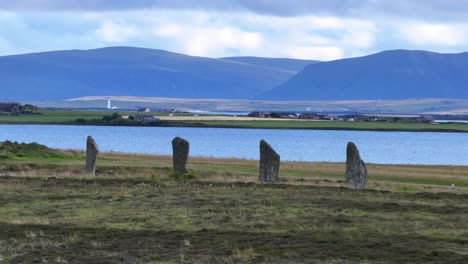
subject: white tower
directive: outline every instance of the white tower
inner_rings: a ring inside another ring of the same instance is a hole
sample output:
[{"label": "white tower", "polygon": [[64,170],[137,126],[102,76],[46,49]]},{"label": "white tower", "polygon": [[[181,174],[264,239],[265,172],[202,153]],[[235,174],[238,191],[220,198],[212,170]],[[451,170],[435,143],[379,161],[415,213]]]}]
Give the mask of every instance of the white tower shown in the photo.
[{"label": "white tower", "polygon": [[110,110],[111,108],[111,97],[108,97],[107,109]]}]

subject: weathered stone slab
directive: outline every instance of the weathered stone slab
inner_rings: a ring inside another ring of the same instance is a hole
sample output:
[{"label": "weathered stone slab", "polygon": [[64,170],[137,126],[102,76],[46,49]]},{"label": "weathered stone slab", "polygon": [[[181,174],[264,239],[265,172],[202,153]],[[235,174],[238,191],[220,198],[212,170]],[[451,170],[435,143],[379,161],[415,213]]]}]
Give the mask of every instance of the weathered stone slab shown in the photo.
[{"label": "weathered stone slab", "polygon": [[367,187],[368,178],[368,174],[367,169],[364,162],[360,157],[359,151],[356,146],[353,142],[349,142],[347,146],[347,151],[346,172],[345,181],[348,186],[358,189],[365,188]]},{"label": "weathered stone slab", "polygon": [[270,145],[266,141],[262,140],[260,142],[260,168],[259,177],[260,181],[265,182],[274,182],[278,181],[278,177],[280,162],[280,157]]},{"label": "weathered stone slab", "polygon": [[98,157],[99,150],[97,145],[93,138],[90,136],[88,136],[87,139],[86,158],[86,162],[85,173],[89,175],[95,175],[97,157]]},{"label": "weathered stone slab", "polygon": [[172,140],[173,154],[173,170],[176,172],[187,173],[188,171],[186,167],[187,161],[188,161],[189,149],[189,142],[183,138],[177,137]]}]

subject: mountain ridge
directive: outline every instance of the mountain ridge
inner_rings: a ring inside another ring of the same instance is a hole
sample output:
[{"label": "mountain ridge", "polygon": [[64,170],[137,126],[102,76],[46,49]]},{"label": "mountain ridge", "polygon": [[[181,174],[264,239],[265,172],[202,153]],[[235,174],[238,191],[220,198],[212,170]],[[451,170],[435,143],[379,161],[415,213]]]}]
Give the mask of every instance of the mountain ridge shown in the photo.
[{"label": "mountain ridge", "polygon": [[[264,67],[257,65],[214,58],[199,57],[155,49],[128,47],[106,47],[97,49],[83,50],[69,50],[31,53],[5,56],[0,57],[0,82],[4,92],[0,96],[0,100],[36,100],[40,99],[55,100],[98,94],[146,96],[205,98],[246,99],[266,91],[292,77],[294,73],[284,70]],[[302,65],[303,61],[297,61]]]},{"label": "mountain ridge", "polygon": [[86,50],[68,50],[30,53],[15,55],[0,56],[0,83],[2,90],[0,101],[60,100],[95,95],[161,97],[182,98],[252,99],[259,100],[363,100],[421,98],[441,98],[468,99],[468,52],[454,53],[440,53],[421,50],[390,50],[364,56],[323,62],[319,61],[282,58],[266,58],[250,56],[214,58],[193,56],[157,49],[118,46]]},{"label": "mountain ridge", "polygon": [[382,99],[429,98],[445,98],[464,99],[468,98],[468,89],[464,89],[468,84],[468,52],[454,53],[440,53],[417,50],[391,50],[360,57],[343,59],[308,65],[300,72],[282,84],[259,96],[254,97],[254,99],[271,100],[346,100],[369,99],[373,100]]}]

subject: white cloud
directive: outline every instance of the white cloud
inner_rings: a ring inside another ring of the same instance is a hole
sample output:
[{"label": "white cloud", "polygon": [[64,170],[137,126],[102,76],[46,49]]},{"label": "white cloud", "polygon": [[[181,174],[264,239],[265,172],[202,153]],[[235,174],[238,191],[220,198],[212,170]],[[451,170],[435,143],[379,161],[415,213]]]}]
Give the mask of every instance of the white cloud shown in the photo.
[{"label": "white cloud", "polygon": [[[245,12],[221,12],[202,10],[185,10],[150,9],[146,10],[100,12],[54,12],[26,13],[0,12],[0,23],[9,27],[0,27],[0,54],[19,53],[25,51],[39,51],[63,49],[87,49],[115,45],[136,46],[161,49],[192,55],[216,57],[249,55],[271,57],[291,57],[305,59],[330,60],[353,56],[359,56],[386,49],[414,48],[450,52],[466,50],[468,42],[468,24],[436,24],[423,21],[397,21],[373,20],[325,15],[308,15],[285,17]],[[29,39],[37,40],[32,43]]]},{"label": "white cloud", "polygon": [[170,23],[172,24],[166,24],[160,25],[156,28],[153,30],[153,34],[157,36],[168,37],[176,37],[181,34],[182,34],[184,28],[176,24]]},{"label": "white cloud", "polygon": [[136,27],[127,25],[124,23],[117,23],[110,21],[104,21],[103,23],[95,32],[98,38],[106,42],[113,43],[120,43],[126,41],[131,38],[139,35],[140,31]]},{"label": "white cloud", "polygon": [[157,37],[161,36],[171,38],[172,42],[183,52],[191,55],[202,56],[222,56],[226,55],[226,50],[241,50],[245,52],[253,52],[259,49],[263,46],[263,38],[261,34],[256,32],[243,31],[237,28],[231,27],[216,28],[208,27],[193,27],[185,25],[168,25],[170,26],[158,27],[152,31]]},{"label": "white cloud", "polygon": [[339,59],[343,57],[343,51],[340,47],[326,46],[304,47],[299,46],[297,47],[290,47],[286,54],[287,57],[301,59],[307,58],[309,59],[322,60],[326,61]]},{"label": "white cloud", "polygon": [[430,45],[453,46],[462,45],[467,44],[468,28],[467,26],[461,25],[435,24],[419,23],[417,24],[405,25],[401,27],[400,31],[403,37],[408,41],[413,44],[420,45]]},{"label": "white cloud", "polygon": [[370,48],[374,46],[376,40],[375,38],[375,34],[371,32],[359,31],[353,31],[346,33],[343,37],[343,43],[354,48],[365,49],[366,49]]},{"label": "white cloud", "polygon": [[[140,10],[134,11],[58,13],[46,13],[36,14],[36,21],[67,21],[62,29],[54,24],[54,31],[46,25],[42,28],[37,26],[27,15],[16,14],[5,16],[5,24],[21,24],[21,35],[32,35],[41,39],[40,44],[24,43],[31,50],[41,50],[68,49],[101,47],[111,45],[126,45],[162,49],[191,55],[217,57],[246,55],[272,57],[290,57],[308,59],[328,60],[341,58],[350,54],[356,55],[365,54],[367,49],[372,48],[375,43],[375,25],[371,21],[325,16],[314,16],[282,17],[244,12],[228,12],[222,13],[206,11],[172,10]],[[13,39],[11,46],[19,45]]]},{"label": "white cloud", "polygon": [[192,55],[209,56],[213,57],[239,55],[249,55],[275,57],[285,57],[292,56],[296,58],[328,60],[341,58],[346,55],[347,51],[352,49],[352,54],[359,54],[359,49],[364,54],[364,49],[371,48],[375,43],[375,25],[369,21],[325,16],[280,17],[268,15],[261,15],[249,13],[224,13],[222,17],[215,13],[187,11],[182,15],[178,14],[170,14],[166,16],[159,16],[152,20],[153,26],[152,35],[158,38],[164,38],[173,43],[172,47],[178,48],[178,52],[187,53]]}]

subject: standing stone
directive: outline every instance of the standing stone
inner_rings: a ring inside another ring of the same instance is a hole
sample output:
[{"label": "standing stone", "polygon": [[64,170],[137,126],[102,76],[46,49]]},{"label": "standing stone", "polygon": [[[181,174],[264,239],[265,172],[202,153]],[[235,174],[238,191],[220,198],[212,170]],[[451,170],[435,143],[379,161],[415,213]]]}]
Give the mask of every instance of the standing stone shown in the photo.
[{"label": "standing stone", "polygon": [[259,178],[261,182],[275,182],[278,180],[278,176],[280,163],[280,157],[266,141],[262,140],[260,142],[260,169]]},{"label": "standing stone", "polygon": [[346,176],[345,181],[348,186],[358,189],[367,188],[368,174],[364,161],[360,157],[359,151],[356,146],[353,142],[349,142],[347,146],[347,151],[346,172]]},{"label": "standing stone", "polygon": [[173,170],[176,172],[187,173],[188,171],[186,167],[187,161],[188,161],[189,149],[189,142],[183,138],[177,137],[172,140],[173,154]]},{"label": "standing stone", "polygon": [[86,158],[86,164],[85,173],[89,175],[95,175],[97,157],[98,157],[99,150],[97,145],[93,138],[89,135],[87,138]]}]

